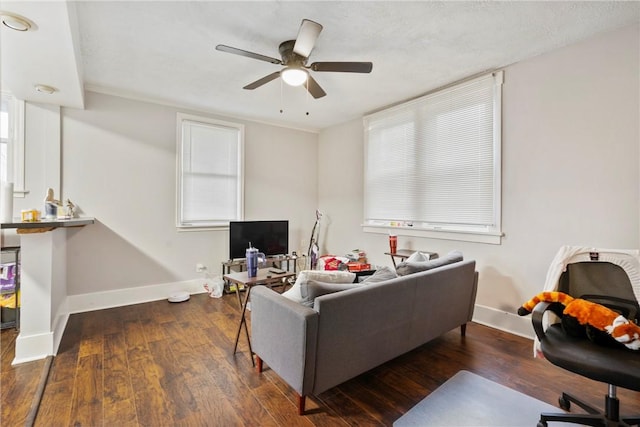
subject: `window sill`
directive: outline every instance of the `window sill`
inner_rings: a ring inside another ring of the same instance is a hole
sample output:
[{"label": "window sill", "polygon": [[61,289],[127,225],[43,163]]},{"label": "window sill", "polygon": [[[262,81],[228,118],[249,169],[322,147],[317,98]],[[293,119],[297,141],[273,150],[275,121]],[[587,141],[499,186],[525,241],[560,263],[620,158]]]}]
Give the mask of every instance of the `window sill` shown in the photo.
[{"label": "window sill", "polygon": [[224,225],[189,225],[191,226],[183,225],[177,225],[176,227],[178,232],[188,232],[211,231],[215,231],[228,230],[230,225],[226,224]]},{"label": "window sill", "polygon": [[480,232],[469,232],[446,230],[432,230],[407,227],[392,227],[384,226],[362,225],[363,231],[367,233],[383,234],[388,235],[391,231],[400,236],[408,236],[437,239],[461,241],[477,243],[482,243],[500,245],[504,233]]}]

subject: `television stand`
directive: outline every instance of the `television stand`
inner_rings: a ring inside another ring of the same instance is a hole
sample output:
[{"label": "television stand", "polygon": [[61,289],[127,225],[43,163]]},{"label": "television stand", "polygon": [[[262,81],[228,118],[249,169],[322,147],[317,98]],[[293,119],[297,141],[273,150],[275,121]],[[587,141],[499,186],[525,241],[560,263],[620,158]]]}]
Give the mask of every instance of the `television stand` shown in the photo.
[{"label": "television stand", "polygon": [[[291,271],[291,262],[293,265],[293,270],[294,275],[297,274],[297,260],[306,256],[304,255],[281,255],[277,256],[268,256],[267,259],[266,265],[260,265],[259,268],[275,268],[282,269],[286,271]],[[246,258],[235,259],[222,262],[222,276],[229,274],[233,271],[241,272],[246,270]],[[235,288],[232,286],[236,286],[225,279],[225,287],[224,289],[225,293],[235,292]],[[239,290],[244,290],[242,286]]]}]

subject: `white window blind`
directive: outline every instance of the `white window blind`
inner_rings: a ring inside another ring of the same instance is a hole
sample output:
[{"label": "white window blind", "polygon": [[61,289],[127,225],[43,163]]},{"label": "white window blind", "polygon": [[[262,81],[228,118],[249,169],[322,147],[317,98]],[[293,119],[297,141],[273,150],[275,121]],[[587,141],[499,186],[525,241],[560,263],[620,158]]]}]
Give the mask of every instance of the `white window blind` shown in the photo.
[{"label": "white window blind", "polygon": [[229,221],[242,219],[243,195],[243,146],[244,130],[242,125],[186,115],[178,113],[178,214],[177,225],[184,228],[226,226]]},{"label": "white window blind", "polygon": [[500,229],[500,128],[502,71],[463,83],[365,117],[365,225],[391,226],[396,225],[418,229],[497,233]]}]

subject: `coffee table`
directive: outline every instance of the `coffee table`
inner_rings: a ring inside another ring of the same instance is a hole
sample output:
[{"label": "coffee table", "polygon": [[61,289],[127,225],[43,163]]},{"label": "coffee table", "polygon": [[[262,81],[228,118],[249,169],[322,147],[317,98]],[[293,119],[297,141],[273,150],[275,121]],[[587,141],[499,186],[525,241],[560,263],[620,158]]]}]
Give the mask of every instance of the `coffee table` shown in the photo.
[{"label": "coffee table", "polygon": [[249,352],[252,362],[255,366],[248,329],[246,321],[246,311],[252,287],[258,285],[268,285],[280,282],[287,278],[295,276],[295,273],[287,271],[283,273],[279,274],[271,272],[269,268],[258,269],[256,277],[248,277],[248,271],[225,274],[223,277],[226,280],[236,284],[236,294],[240,302],[239,286],[243,286],[246,290],[245,298],[241,305],[241,316],[236,335],[233,354],[235,355],[239,340],[241,329],[244,327],[245,332],[249,348]]}]

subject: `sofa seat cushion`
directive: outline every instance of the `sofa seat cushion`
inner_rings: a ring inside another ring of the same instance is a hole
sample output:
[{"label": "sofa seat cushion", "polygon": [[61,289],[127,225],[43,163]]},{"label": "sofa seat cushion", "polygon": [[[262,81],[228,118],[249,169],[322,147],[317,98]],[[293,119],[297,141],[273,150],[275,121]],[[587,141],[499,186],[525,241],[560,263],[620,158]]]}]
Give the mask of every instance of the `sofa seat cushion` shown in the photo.
[{"label": "sofa seat cushion", "polygon": [[423,271],[432,269],[453,263],[458,262],[463,260],[463,254],[459,251],[455,250],[448,253],[446,256],[427,261],[413,262],[405,261],[398,264],[396,268],[396,271],[399,276],[403,276]]},{"label": "sofa seat cushion", "polygon": [[301,305],[313,308],[315,299],[320,296],[328,294],[366,286],[361,283],[330,283],[313,280],[308,280],[302,283],[300,288],[302,297]]},{"label": "sofa seat cushion", "polygon": [[302,303],[303,299],[301,292],[301,285],[309,280],[314,280],[327,283],[351,283],[355,280],[356,274],[352,272],[342,271],[303,270],[299,273],[293,286],[281,295],[295,302]]}]

